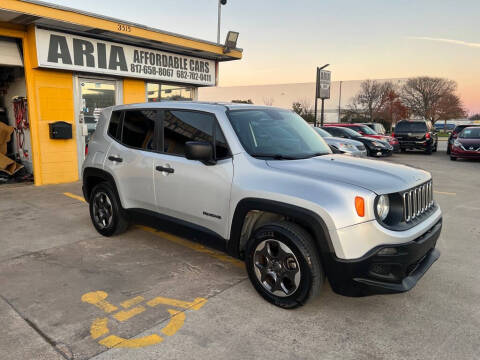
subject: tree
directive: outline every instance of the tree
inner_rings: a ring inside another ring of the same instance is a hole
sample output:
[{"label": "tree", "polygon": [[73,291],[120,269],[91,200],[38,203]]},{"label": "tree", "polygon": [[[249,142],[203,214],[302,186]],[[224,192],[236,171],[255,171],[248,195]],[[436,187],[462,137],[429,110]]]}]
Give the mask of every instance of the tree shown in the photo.
[{"label": "tree", "polygon": [[480,120],[480,113],[476,113],[478,114],[475,114],[469,117],[470,120]]},{"label": "tree", "polygon": [[380,111],[384,105],[389,93],[394,90],[393,84],[389,82],[381,83],[374,80],[366,80],[361,83],[361,88],[358,94],[354,98],[350,110],[356,110],[357,113],[363,113],[363,117],[364,117],[371,121],[375,121],[375,117]]},{"label": "tree", "polygon": [[233,100],[230,102],[235,103],[240,103],[249,104],[253,104],[253,101],[250,99],[246,100]]},{"label": "tree", "polygon": [[376,118],[388,129],[392,127],[398,121],[409,117],[409,109],[403,104],[399,95],[393,88],[386,92],[384,96],[384,100],[382,105],[375,115]]},{"label": "tree", "polygon": [[265,97],[264,96],[263,101],[266,106],[272,106],[274,102],[274,99],[271,97]]},{"label": "tree", "polygon": [[[454,81],[442,78],[424,77],[409,78],[402,88],[401,97],[403,102],[410,110],[412,114],[432,121],[433,123],[441,118],[446,116],[447,113],[456,114],[460,114],[461,102],[455,94],[457,85]],[[457,101],[452,97],[456,97]]]},{"label": "tree", "polygon": [[435,110],[437,117],[435,121],[440,120],[446,120],[459,118],[466,117],[466,113],[463,107],[463,105],[460,99],[457,95],[452,93],[448,93],[443,96],[439,101]]},{"label": "tree", "polygon": [[292,104],[292,110],[299,115],[306,121],[310,123],[314,123],[315,121],[315,116],[313,112],[311,107],[311,103],[306,99],[302,99]]}]

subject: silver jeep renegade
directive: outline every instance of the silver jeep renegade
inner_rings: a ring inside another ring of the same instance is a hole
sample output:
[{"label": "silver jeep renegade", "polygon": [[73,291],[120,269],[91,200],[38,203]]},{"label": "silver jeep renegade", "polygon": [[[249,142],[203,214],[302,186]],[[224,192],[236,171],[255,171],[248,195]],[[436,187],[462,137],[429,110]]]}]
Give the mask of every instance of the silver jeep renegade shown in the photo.
[{"label": "silver jeep renegade", "polygon": [[237,104],[182,102],[153,103],[117,106],[103,110],[89,145],[89,152],[83,166],[83,193],[89,204],[92,223],[101,235],[110,236],[125,231],[131,222],[140,222],[194,238],[244,260],[251,283],[265,299],[280,307],[291,308],[301,305],[320,292],[326,277],[335,292],[350,296],[404,292],[412,288],[440,255],[435,246],[443,225],[441,211],[434,199],[431,175],[427,172],[410,167],[334,154],[322,138],[301,117],[290,111],[276,108]]}]

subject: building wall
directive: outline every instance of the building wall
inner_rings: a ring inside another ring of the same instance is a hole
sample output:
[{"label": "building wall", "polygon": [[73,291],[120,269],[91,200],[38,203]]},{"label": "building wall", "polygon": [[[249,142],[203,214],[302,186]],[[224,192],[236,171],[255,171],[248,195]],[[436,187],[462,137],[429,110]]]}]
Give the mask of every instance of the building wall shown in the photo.
[{"label": "building wall", "polygon": [[[40,167],[40,171],[34,174],[36,184],[51,184],[67,182],[72,182],[78,180],[77,151],[76,140],[76,126],[74,116],[74,95],[72,74],[64,72],[48,70],[32,69],[32,84],[34,87],[34,100],[38,105],[36,111],[36,119],[33,120],[37,122],[39,152],[37,158]],[[49,132],[49,122],[64,121],[72,124],[72,139],[60,140],[56,140],[50,139]]]},{"label": "building wall", "polygon": [[[294,102],[299,102],[314,110],[315,85],[314,81],[309,83],[298,83],[244,86],[224,87],[201,87],[198,91],[198,100],[203,101],[219,101],[246,100],[251,99],[255,105],[271,105],[287,109],[291,109]],[[325,122],[338,122],[339,104],[341,109],[346,108],[360,89],[361,80],[341,81],[341,97],[340,94],[340,81],[332,81],[330,99],[325,99]],[[406,79],[376,79],[380,82],[390,81],[397,85],[401,85]],[[318,114],[320,114],[321,101],[318,99]]]},{"label": "building wall", "polygon": [[126,104],[138,103],[142,103],[146,101],[146,86],[144,80],[134,79],[123,79],[123,103]]}]

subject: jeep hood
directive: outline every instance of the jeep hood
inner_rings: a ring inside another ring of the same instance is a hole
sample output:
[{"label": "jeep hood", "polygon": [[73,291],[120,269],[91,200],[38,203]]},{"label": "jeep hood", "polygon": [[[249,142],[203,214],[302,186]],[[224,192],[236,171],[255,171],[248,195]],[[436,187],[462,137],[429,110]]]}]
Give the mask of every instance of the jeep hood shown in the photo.
[{"label": "jeep hood", "polygon": [[266,161],[268,166],[283,172],[289,172],[301,176],[324,181],[339,182],[357,186],[381,194],[391,193],[405,190],[430,180],[431,176],[428,172],[418,169],[403,165],[388,163],[383,161],[353,158],[342,155],[325,155],[309,159],[295,160],[270,160]]}]

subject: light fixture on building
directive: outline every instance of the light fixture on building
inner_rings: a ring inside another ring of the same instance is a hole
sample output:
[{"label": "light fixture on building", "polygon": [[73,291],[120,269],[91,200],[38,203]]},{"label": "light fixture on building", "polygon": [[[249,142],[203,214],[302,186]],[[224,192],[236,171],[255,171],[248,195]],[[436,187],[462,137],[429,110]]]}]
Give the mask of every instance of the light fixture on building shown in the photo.
[{"label": "light fixture on building", "polygon": [[231,50],[236,48],[237,41],[238,39],[239,33],[234,31],[229,31],[227,35],[224,47],[223,53],[229,53]]}]

